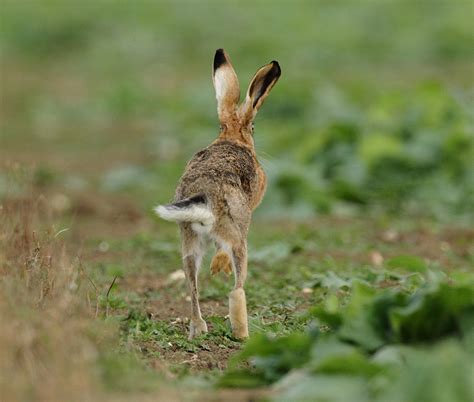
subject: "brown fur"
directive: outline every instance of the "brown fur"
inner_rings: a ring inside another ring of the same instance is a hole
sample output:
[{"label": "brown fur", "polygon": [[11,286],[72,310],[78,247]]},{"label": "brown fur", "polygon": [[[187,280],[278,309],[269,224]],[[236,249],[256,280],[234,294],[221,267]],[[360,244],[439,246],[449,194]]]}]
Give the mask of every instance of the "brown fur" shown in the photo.
[{"label": "brown fur", "polygon": [[214,216],[229,215],[229,206],[226,199],[227,194],[222,191],[223,187],[231,187],[237,191],[241,192],[247,201],[248,206],[251,210],[255,209],[261,200],[265,189],[264,184],[266,180],[264,172],[257,160],[254,152],[247,146],[237,141],[223,139],[219,138],[213,144],[195,154],[187,165],[185,172],[179,182],[175,196],[176,201],[198,194],[205,189],[205,194],[211,202]]},{"label": "brown fur", "polygon": [[219,136],[211,145],[196,153],[188,163],[175,191],[175,203],[186,199],[186,204],[193,197],[206,200],[206,208],[210,209],[215,219],[208,232],[199,232],[192,222],[181,222],[182,250],[185,271],[191,296],[191,316],[190,339],[208,330],[201,316],[198,298],[197,273],[206,246],[212,240],[216,242],[218,250],[211,263],[211,274],[223,271],[229,274],[234,270],[235,276],[235,286],[229,297],[231,322],[235,336],[241,338],[248,337],[248,330],[244,286],[247,273],[247,236],[252,212],[262,200],[266,186],[266,176],[257,159],[253,138],[253,120],[257,111],[280,75],[280,67],[275,61],[259,69],[251,82],[244,101],[239,108],[238,103],[240,91],[238,81],[227,54],[221,49],[217,49],[214,61],[213,81],[216,89],[217,107],[221,130]]},{"label": "brown fur", "polygon": [[232,274],[232,263],[231,258],[228,253],[224,252],[225,251],[219,250],[214,256],[211,262],[211,274],[214,275],[222,271],[228,275]]}]

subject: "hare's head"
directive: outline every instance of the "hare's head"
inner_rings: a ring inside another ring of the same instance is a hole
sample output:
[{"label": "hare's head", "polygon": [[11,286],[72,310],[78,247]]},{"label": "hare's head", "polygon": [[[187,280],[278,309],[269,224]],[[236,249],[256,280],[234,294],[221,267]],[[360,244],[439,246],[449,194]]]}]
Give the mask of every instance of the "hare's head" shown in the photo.
[{"label": "hare's head", "polygon": [[223,49],[218,49],[215,54],[213,68],[213,81],[216,93],[218,115],[220,123],[220,128],[221,132],[218,138],[236,141],[244,144],[253,147],[253,121],[257,112],[272,88],[279,78],[281,73],[280,67],[277,61],[273,61],[259,69],[251,81],[244,100],[239,106],[240,90],[237,76],[231,64],[229,57]]}]

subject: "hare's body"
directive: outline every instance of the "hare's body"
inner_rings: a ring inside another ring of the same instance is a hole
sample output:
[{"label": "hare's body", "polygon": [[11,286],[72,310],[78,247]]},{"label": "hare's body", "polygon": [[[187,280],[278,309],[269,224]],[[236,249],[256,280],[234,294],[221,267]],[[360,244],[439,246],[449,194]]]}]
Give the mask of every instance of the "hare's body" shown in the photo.
[{"label": "hare's body", "polygon": [[177,187],[173,204],[158,207],[156,211],[162,218],[178,222],[181,229],[183,261],[191,295],[192,314],[190,329],[190,338],[207,331],[207,326],[201,316],[198,298],[197,276],[204,253],[211,242],[215,244],[217,251],[211,262],[211,270],[213,274],[223,271],[229,274],[234,271],[235,279],[234,289],[229,296],[229,314],[234,334],[237,338],[246,338],[248,334],[245,294],[243,288],[247,272],[247,245],[246,241],[252,212],[262,200],[266,183],[266,177],[256,157],[253,140],[253,119],[258,108],[280,75],[279,63],[273,62],[259,70],[251,83],[246,99],[239,109],[237,105],[239,94],[237,77],[224,50],[219,49],[215,55],[213,76],[218,103],[218,112],[221,125],[221,132],[217,140],[206,148],[200,151],[189,161]]},{"label": "hare's body", "polygon": [[221,216],[219,210],[227,211],[226,191],[222,191],[224,187],[228,188],[232,193],[237,192],[248,201],[241,207],[249,206],[252,210],[257,206],[263,197],[266,182],[265,175],[252,149],[246,146],[227,140],[217,140],[208,147],[200,151],[189,161],[185,171],[179,182],[175,196],[175,202],[204,192],[210,201],[216,216]]}]

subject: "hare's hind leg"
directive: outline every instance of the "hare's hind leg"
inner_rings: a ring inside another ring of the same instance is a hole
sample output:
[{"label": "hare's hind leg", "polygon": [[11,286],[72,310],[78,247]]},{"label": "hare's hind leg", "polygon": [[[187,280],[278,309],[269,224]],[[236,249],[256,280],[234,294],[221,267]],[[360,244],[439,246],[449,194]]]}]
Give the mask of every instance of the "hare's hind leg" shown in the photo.
[{"label": "hare's hind leg", "polygon": [[181,227],[182,241],[182,252],[184,269],[190,294],[191,302],[191,314],[189,338],[190,340],[199,335],[208,332],[206,323],[202,318],[199,304],[198,279],[198,275],[203,256],[205,252],[206,244],[205,240],[200,236],[196,235],[189,225],[185,224]]},{"label": "hare's hind leg", "polygon": [[211,275],[215,275],[222,271],[229,275],[233,272],[232,256],[232,251],[230,246],[224,242],[220,242],[216,241],[216,253],[212,259],[210,267]]},{"label": "hare's hind leg", "polygon": [[248,323],[245,292],[243,289],[247,273],[247,246],[245,241],[231,248],[232,249],[234,262],[235,282],[234,288],[229,295],[229,315],[234,336],[241,339],[248,337]]}]

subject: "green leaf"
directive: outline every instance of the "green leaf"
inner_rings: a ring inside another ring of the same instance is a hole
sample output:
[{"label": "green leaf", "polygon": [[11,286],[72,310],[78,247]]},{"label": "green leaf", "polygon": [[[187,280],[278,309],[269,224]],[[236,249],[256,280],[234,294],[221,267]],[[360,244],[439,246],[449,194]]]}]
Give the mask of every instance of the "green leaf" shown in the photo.
[{"label": "green leaf", "polygon": [[327,325],[333,330],[339,328],[343,321],[342,315],[338,312],[332,312],[323,306],[314,306],[309,310],[308,314],[310,317],[314,317],[318,319],[322,323]]},{"label": "green leaf", "polygon": [[242,370],[234,369],[228,371],[222,376],[219,379],[217,385],[221,387],[236,388],[253,388],[262,386],[268,384],[269,382],[263,375],[247,370]]},{"label": "green leaf", "polygon": [[418,272],[425,272],[427,268],[425,261],[421,258],[417,256],[409,255],[400,255],[387,260],[386,264],[389,268],[396,269],[401,268],[409,271]]},{"label": "green leaf", "polygon": [[339,374],[347,374],[358,375],[367,377],[371,377],[380,372],[382,367],[375,363],[370,361],[367,356],[360,351],[357,347],[340,341],[331,336],[320,337],[314,345],[312,349],[312,358],[308,366],[314,373]]},{"label": "green leaf", "polygon": [[276,389],[280,392],[271,400],[285,402],[291,401],[332,402],[365,401],[370,400],[367,385],[364,379],[352,376],[340,375],[316,375],[304,374],[295,379],[291,378],[291,381],[283,379],[281,384],[276,384]]},{"label": "green leaf", "polygon": [[258,250],[250,252],[249,260],[259,262],[263,262],[268,264],[277,262],[283,260],[288,257],[291,253],[291,246],[287,243],[279,242],[264,247]]},{"label": "green leaf", "polygon": [[474,398],[474,383],[471,378],[474,368],[473,361],[473,355],[467,355],[458,342],[454,341],[449,341],[428,349],[406,349],[402,352],[405,364],[398,372],[398,375],[392,378],[379,400],[383,402],[416,401],[443,402],[451,401],[462,402],[472,402]]},{"label": "green leaf", "polygon": [[343,314],[343,322],[338,331],[339,338],[343,340],[353,342],[361,346],[367,350],[375,350],[384,344],[384,340],[373,324],[373,320],[370,308],[372,300],[375,294],[375,290],[360,282],[355,282],[351,298]]},{"label": "green leaf", "polygon": [[378,160],[388,157],[395,157],[402,154],[402,144],[399,139],[392,135],[384,133],[382,134],[378,133],[362,137],[359,147],[360,158],[369,165],[375,164]]},{"label": "green leaf", "polygon": [[333,271],[328,271],[324,274],[319,274],[315,275],[316,280],[316,284],[322,287],[327,288],[331,290],[337,290],[342,288],[346,289],[350,289],[352,286],[352,281],[348,280],[342,278]]},{"label": "green leaf", "polygon": [[310,357],[309,350],[313,340],[311,335],[308,333],[295,332],[290,335],[278,338],[263,334],[258,334],[251,337],[246,344],[243,350],[231,360],[229,368],[234,369],[242,362],[247,362],[252,364],[257,372],[268,382],[276,381],[293,368],[299,367],[306,363]]},{"label": "green leaf", "polygon": [[471,315],[465,313],[473,310],[474,306],[474,292],[472,287],[464,286],[451,286],[447,284],[440,284],[435,287],[430,289],[422,290],[413,295],[406,306],[395,308],[390,312],[390,322],[398,340],[402,342],[407,342],[434,341],[448,335],[453,335],[460,336],[462,332],[462,320],[467,320]]}]

